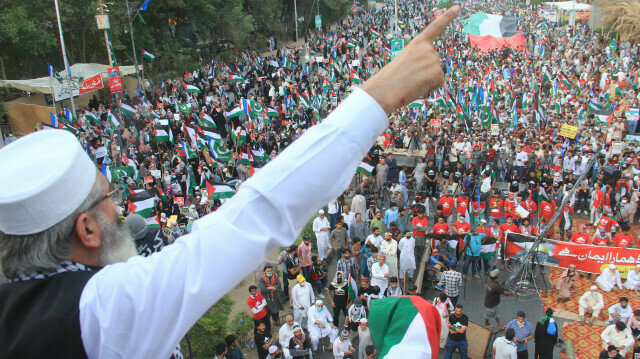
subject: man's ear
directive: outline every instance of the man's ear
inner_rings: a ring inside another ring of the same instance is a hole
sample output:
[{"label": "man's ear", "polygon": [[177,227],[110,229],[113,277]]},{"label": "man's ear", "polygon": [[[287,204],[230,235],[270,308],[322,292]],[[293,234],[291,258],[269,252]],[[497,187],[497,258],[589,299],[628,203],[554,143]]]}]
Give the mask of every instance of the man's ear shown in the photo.
[{"label": "man's ear", "polygon": [[78,239],[85,247],[94,248],[100,247],[102,240],[102,232],[95,218],[90,214],[85,212],[81,214],[76,221],[75,228],[75,232]]}]

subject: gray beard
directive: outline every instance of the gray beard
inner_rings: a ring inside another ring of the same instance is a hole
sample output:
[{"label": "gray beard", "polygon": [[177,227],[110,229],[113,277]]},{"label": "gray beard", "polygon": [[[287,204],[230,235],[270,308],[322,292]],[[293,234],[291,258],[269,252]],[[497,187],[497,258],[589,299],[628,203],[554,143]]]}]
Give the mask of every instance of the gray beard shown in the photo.
[{"label": "gray beard", "polygon": [[134,240],[124,222],[114,223],[102,212],[98,212],[95,217],[102,231],[103,237],[101,245],[101,251],[98,265],[103,266],[126,261],[130,258],[137,255],[137,251]]}]

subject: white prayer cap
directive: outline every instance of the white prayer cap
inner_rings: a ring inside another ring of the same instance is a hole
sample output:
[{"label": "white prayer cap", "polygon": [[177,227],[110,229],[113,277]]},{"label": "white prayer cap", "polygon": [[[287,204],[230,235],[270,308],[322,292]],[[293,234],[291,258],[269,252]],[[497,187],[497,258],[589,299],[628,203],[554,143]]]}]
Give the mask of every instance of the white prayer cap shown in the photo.
[{"label": "white prayer cap", "polygon": [[594,285],[590,287],[591,290],[594,291],[592,290],[597,290],[598,288],[598,287]]},{"label": "white prayer cap", "polygon": [[615,264],[610,264],[609,267],[611,269],[616,269],[616,268]]},{"label": "white prayer cap", "polygon": [[361,318],[360,321],[360,323],[368,323],[368,319],[366,318]]},{"label": "white prayer cap", "polygon": [[323,304],[323,301],[318,299],[319,300],[316,300],[315,304]]},{"label": "white prayer cap", "polygon": [[64,130],[44,130],[25,136],[0,150],[0,189],[0,231],[10,235],[27,235],[41,232],[57,224],[70,215],[85,201],[93,186],[96,179],[96,166],[87,155],[74,135]]},{"label": "white prayer cap", "polygon": [[317,212],[320,214],[324,214],[325,213],[323,209],[321,209]]}]

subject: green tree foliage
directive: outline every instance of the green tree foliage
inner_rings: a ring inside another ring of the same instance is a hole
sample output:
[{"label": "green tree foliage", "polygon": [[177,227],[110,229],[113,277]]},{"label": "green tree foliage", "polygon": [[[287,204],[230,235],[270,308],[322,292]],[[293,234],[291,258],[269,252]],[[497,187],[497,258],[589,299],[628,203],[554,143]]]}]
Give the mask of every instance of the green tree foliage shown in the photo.
[{"label": "green tree foliage", "polygon": [[[229,334],[229,318],[233,304],[233,301],[228,296],[224,296],[204,315],[196,323],[188,333],[194,358],[213,358],[215,355],[215,346],[220,343],[224,342],[225,337]],[[180,343],[183,353],[188,353],[188,346],[185,339]]]},{"label": "green tree foliage", "polygon": [[[141,11],[133,21],[136,46],[139,58],[143,48],[157,56],[153,63],[144,63],[149,74],[174,72],[178,74],[197,65],[199,56],[208,59],[214,56],[225,59],[234,56],[236,51],[264,49],[268,38],[272,36],[281,41],[290,41],[294,36],[294,0],[151,0],[147,11]],[[3,59],[7,78],[22,78],[44,76],[46,72],[45,62],[49,62],[59,71],[63,66],[57,24],[53,0],[30,1],[18,0],[5,0],[0,3],[0,55]],[[108,63],[104,32],[97,29],[95,17],[99,0],[58,0],[69,63],[91,62]],[[111,27],[109,31],[118,64],[133,64],[133,56],[125,0],[109,1],[108,12]],[[298,23],[300,37],[304,36],[306,29],[314,27],[313,16],[320,11],[325,26],[346,15],[350,8],[350,0],[297,0],[298,16],[305,19]],[[142,5],[143,0],[129,2],[134,11]]]}]

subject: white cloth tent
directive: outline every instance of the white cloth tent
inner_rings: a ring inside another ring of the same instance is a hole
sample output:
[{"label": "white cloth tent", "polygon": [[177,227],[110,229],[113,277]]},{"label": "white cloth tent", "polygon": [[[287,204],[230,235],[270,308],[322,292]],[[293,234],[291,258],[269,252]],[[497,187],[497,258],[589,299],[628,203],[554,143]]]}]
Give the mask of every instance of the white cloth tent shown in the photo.
[{"label": "white cloth tent", "polygon": [[591,9],[591,5],[582,3],[579,3],[575,1],[563,1],[561,2],[545,2],[545,5],[553,7],[557,9],[563,10],[574,11],[588,11]]},{"label": "white cloth tent", "polygon": [[[42,93],[47,94],[52,94],[53,92],[51,85],[50,76],[25,80],[0,80],[0,87],[10,87],[25,91]],[[112,66],[94,63],[79,63],[71,66],[71,71],[72,77],[82,77],[86,78],[101,73],[103,81],[107,79],[107,69]],[[135,74],[135,66],[119,66],[121,76],[125,76]],[[67,77],[65,69],[58,69],[60,75],[66,80]]]}]

